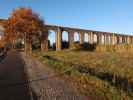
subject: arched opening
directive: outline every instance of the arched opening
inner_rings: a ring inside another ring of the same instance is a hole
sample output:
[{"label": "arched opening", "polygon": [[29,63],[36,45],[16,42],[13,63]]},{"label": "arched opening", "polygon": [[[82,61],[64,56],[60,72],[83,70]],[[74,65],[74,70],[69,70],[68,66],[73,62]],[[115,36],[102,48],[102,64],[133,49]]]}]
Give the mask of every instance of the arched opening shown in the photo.
[{"label": "arched opening", "polygon": [[83,48],[85,49],[89,49],[89,35],[86,33],[84,33],[84,41]]},{"label": "arched opening", "polygon": [[74,32],[74,36],[73,34],[74,38],[74,42],[73,47],[76,49],[81,49],[80,40],[80,33],[78,32]]},{"label": "arched opening", "polygon": [[56,50],[56,45],[55,40],[56,34],[54,30],[48,30],[48,46],[49,50]]},{"label": "arched opening", "polygon": [[84,43],[88,43],[89,41],[89,36],[86,32],[84,35]]},{"label": "arched opening", "polygon": [[67,31],[63,31],[62,34],[62,49],[70,48],[69,47],[68,36],[68,32]]},{"label": "arched opening", "polygon": [[74,35],[74,41],[75,43],[79,43],[80,39],[80,34],[77,32],[75,32]]}]

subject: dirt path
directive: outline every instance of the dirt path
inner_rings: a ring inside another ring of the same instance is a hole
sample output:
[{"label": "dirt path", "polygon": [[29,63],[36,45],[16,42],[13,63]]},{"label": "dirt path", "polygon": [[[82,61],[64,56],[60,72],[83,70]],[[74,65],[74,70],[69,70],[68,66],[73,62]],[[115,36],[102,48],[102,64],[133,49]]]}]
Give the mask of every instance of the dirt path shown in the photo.
[{"label": "dirt path", "polygon": [[[30,80],[32,81],[31,85],[30,85],[32,89],[33,92],[34,90],[33,95],[34,97],[39,99],[40,100],[89,100],[89,99],[79,93],[78,91],[69,80],[63,79],[57,76],[54,75],[57,75],[52,70],[45,66],[41,64],[38,60],[31,58],[28,57],[23,53],[22,52],[23,60],[24,58],[27,66],[26,68],[28,72],[27,71]],[[54,76],[56,77],[53,77]]]}]

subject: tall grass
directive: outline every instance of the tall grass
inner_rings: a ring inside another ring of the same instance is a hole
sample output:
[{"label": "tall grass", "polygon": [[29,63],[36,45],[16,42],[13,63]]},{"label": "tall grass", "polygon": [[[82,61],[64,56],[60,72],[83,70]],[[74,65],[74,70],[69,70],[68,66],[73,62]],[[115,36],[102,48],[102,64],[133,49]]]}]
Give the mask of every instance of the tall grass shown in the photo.
[{"label": "tall grass", "polygon": [[[64,50],[66,51],[56,52],[50,52],[41,54],[37,54],[37,55],[43,63],[50,65],[53,68],[59,72],[64,72],[64,74],[74,77],[80,82],[83,89],[86,94],[93,94],[92,98],[95,100],[130,100],[130,98],[128,95],[132,96],[132,84],[129,82],[132,82],[132,75],[133,67],[132,69],[133,60],[132,62],[133,54],[131,53],[112,53],[106,52],[102,53],[96,52],[95,53],[91,52],[87,52],[77,51],[78,52],[72,51],[68,51]],[[90,70],[91,68],[91,71],[89,72],[85,70]],[[51,59],[47,58],[49,57],[53,58]],[[98,96],[98,98],[94,98],[96,96]],[[91,92],[93,91],[94,93]]]}]

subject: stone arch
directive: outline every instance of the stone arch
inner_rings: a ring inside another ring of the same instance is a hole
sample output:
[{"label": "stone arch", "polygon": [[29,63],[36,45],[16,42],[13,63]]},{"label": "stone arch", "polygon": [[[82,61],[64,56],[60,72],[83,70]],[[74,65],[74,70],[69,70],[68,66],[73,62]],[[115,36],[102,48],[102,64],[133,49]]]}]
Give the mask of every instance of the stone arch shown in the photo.
[{"label": "stone arch", "polygon": [[48,48],[52,50],[56,50],[56,31],[54,30],[48,30]]},{"label": "stone arch", "polygon": [[80,33],[78,32],[74,32],[74,42],[75,42],[79,43],[80,41]]},{"label": "stone arch", "polygon": [[84,42],[87,43],[89,42],[89,37],[88,33],[84,33]]},{"label": "stone arch", "polygon": [[62,34],[62,49],[69,48],[69,44],[68,39],[69,38],[68,33],[67,31],[63,31]]}]

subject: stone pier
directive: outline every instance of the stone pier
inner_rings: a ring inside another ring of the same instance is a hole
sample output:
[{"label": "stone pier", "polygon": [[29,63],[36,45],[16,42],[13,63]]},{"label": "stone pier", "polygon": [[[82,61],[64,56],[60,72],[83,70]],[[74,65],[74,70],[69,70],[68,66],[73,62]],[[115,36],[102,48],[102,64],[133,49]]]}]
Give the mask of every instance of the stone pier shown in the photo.
[{"label": "stone pier", "polygon": [[57,28],[56,35],[56,49],[57,51],[61,50],[62,40],[62,32],[60,28]]}]

